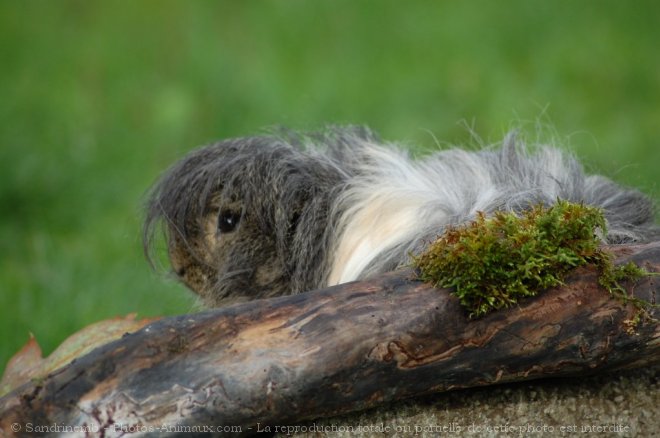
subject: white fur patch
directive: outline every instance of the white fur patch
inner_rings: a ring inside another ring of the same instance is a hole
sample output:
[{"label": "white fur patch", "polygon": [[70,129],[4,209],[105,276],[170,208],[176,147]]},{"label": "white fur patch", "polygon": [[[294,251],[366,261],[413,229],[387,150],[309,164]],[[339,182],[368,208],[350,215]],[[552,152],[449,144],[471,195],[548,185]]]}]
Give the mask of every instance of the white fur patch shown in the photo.
[{"label": "white fur patch", "polygon": [[419,161],[412,160],[407,153],[391,145],[381,145],[361,142],[358,169],[337,201],[339,216],[338,239],[328,279],[328,286],[363,278],[384,268],[377,263],[388,263],[380,257],[392,250],[399,254],[398,265],[405,263],[409,252],[419,247],[422,239],[439,235],[447,225],[461,223],[473,218],[478,211],[489,213],[499,209],[507,210],[521,208],[538,201],[553,202],[559,197],[576,201],[584,201],[584,178],[578,164],[555,148],[540,147],[535,155],[529,155],[505,141],[505,149],[473,152],[460,149],[450,149],[438,152]]},{"label": "white fur patch", "polygon": [[[374,259],[389,249],[418,237],[421,231],[431,226],[439,230],[452,221],[457,214],[472,214],[492,203],[497,196],[487,171],[481,166],[481,162],[468,152],[456,150],[442,152],[429,161],[414,162],[403,152],[395,148],[369,144],[364,148],[363,167],[357,177],[350,181],[347,189],[337,203],[344,210],[339,223],[340,235],[328,281],[329,286],[358,279]],[[461,161],[460,169],[451,165],[454,160]],[[467,179],[471,181],[467,184],[461,184]],[[481,187],[475,193],[473,187]]]}]

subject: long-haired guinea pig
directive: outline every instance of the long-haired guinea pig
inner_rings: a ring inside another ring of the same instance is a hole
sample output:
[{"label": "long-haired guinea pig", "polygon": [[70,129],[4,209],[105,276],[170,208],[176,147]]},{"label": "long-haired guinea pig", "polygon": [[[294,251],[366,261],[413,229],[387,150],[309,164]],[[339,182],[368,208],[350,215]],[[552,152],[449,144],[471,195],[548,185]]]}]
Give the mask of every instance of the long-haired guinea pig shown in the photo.
[{"label": "long-haired guinea pig", "polygon": [[607,241],[611,243],[645,241],[660,235],[653,221],[653,202],[640,192],[622,187],[601,176],[586,176],[578,162],[566,153],[543,144],[527,148],[511,134],[498,146],[476,151],[445,149],[415,160],[398,146],[381,142],[366,128],[332,128],[317,133],[246,137],[222,141],[194,151],[170,168],[152,190],[148,201],[144,235],[145,250],[151,255],[155,231],[162,225],[173,272],[210,307],[231,302],[296,293],[376,275],[409,263],[410,254],[417,253],[447,226],[471,220],[478,211],[489,213],[498,210],[521,210],[539,202],[550,204],[561,198],[602,208],[608,221]]}]

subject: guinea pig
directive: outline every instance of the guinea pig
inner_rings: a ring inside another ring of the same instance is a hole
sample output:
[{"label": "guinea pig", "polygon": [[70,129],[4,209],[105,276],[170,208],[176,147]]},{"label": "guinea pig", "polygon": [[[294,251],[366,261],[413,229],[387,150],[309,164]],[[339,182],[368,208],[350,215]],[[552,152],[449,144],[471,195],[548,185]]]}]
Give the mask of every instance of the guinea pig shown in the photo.
[{"label": "guinea pig", "polygon": [[499,146],[473,151],[457,148],[441,150],[416,160],[402,147],[381,142],[369,129],[357,127],[333,127],[317,133],[268,135],[225,140],[194,151],[170,168],[151,191],[147,202],[143,241],[148,256],[152,256],[155,231],[162,225],[173,272],[209,306],[274,296],[292,294],[373,276],[409,264],[411,254],[417,254],[448,226],[472,220],[477,212],[520,211],[540,202],[549,205],[561,199],[597,206],[603,210],[609,226],[604,240],[610,243],[639,242],[659,238],[659,228],[653,223],[654,203],[639,191],[623,188],[603,176],[586,175],[574,157],[551,146],[538,145],[528,148],[511,133]]}]

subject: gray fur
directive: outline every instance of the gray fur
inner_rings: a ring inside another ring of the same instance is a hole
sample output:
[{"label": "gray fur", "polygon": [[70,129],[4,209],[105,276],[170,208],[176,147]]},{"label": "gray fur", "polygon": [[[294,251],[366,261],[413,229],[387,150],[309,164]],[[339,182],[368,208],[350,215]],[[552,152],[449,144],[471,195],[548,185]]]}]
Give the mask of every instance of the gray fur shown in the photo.
[{"label": "gray fur", "polygon": [[[154,233],[162,222],[175,272],[211,306],[233,301],[296,293],[325,286],[342,267],[337,264],[346,242],[372,233],[370,227],[357,231],[354,222],[365,205],[381,196],[392,196],[392,214],[403,214],[397,203],[414,199],[414,223],[401,223],[393,241],[382,245],[364,258],[365,267],[346,278],[362,278],[396,268],[409,262],[409,253],[419,251],[448,225],[470,220],[476,211],[521,210],[536,202],[551,204],[558,198],[585,203],[603,208],[609,224],[607,240],[612,243],[644,241],[659,238],[658,227],[653,224],[653,203],[640,192],[620,187],[602,176],[586,176],[577,161],[553,148],[538,146],[531,152],[511,135],[499,147],[472,152],[456,149],[444,150],[416,161],[393,145],[383,146],[368,130],[361,128],[333,128],[321,133],[302,135],[292,133],[227,140],[195,151],[173,166],[162,178],[150,194],[144,231],[145,250],[150,254]],[[218,211],[228,208],[240,213],[239,227],[228,233],[216,232]],[[381,215],[389,214],[386,202]]]}]

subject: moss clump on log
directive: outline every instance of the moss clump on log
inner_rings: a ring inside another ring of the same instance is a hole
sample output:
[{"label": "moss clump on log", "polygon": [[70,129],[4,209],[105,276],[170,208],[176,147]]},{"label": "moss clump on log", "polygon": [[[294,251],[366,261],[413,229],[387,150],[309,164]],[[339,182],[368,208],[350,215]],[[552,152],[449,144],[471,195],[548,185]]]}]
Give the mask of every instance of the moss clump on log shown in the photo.
[{"label": "moss clump on log", "polygon": [[599,283],[611,293],[626,299],[625,293],[619,282],[626,279],[637,279],[647,274],[644,270],[631,263],[623,266],[614,266],[611,255],[601,249],[599,235],[606,235],[606,223],[603,213],[600,209],[558,199],[556,204],[550,207],[536,205],[521,214],[510,212],[496,212],[491,218],[480,212],[474,221],[463,225],[450,227],[421,255],[413,258],[413,262],[419,270],[421,279],[432,283],[437,287],[451,288],[471,317],[479,317],[493,310],[511,306],[524,297],[534,296],[541,290],[562,284],[567,273],[580,266],[592,264],[599,268]]}]

